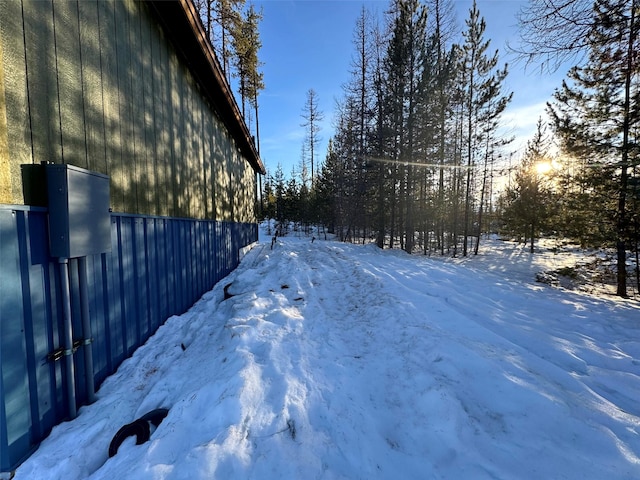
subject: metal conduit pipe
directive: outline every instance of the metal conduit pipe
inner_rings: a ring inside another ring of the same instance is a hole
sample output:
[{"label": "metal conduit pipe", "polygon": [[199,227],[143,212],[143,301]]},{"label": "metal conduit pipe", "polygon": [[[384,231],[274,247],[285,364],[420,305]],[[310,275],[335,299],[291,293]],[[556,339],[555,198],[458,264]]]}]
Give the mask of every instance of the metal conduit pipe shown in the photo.
[{"label": "metal conduit pipe", "polygon": [[89,311],[88,286],[87,275],[87,257],[78,257],[79,288],[82,324],[83,334],[83,340],[82,344],[84,348],[85,370],[85,376],[87,388],[87,400],[89,404],[94,403],[95,401],[94,371],[92,349],[92,332]]},{"label": "metal conduit pipe", "polygon": [[68,258],[59,258],[60,270],[61,288],[64,320],[63,325],[63,343],[65,363],[65,370],[67,381],[66,385],[69,415],[69,419],[74,419],[77,415],[75,389],[74,364],[73,361],[73,343],[72,328],[71,305],[69,271]]}]

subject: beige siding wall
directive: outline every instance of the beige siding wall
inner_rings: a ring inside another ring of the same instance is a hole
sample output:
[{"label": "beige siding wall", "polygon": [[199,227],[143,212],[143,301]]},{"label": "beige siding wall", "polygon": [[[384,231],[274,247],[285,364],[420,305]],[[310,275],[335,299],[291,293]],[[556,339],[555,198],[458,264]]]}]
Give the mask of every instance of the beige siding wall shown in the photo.
[{"label": "beige siding wall", "polygon": [[[11,181],[11,166],[7,158],[8,146],[6,108],[6,99],[4,89],[4,76],[2,67],[0,65],[0,203],[9,203],[13,200]],[[0,60],[3,56],[2,43],[0,40]]]},{"label": "beige siding wall", "polygon": [[254,222],[254,173],[224,126],[200,94],[197,84],[144,4],[130,0],[63,1],[37,0],[1,0],[0,8],[0,203],[22,203],[20,164],[48,161],[70,164],[107,174],[111,179],[111,199],[113,211],[154,215]]}]

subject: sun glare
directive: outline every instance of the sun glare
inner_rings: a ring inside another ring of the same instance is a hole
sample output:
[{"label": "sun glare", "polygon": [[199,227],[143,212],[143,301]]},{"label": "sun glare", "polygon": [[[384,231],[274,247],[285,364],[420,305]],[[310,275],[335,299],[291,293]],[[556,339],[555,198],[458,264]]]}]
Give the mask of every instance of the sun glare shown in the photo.
[{"label": "sun glare", "polygon": [[536,163],[535,168],[537,174],[539,175],[543,175],[549,173],[553,168],[552,163],[548,161],[543,161],[545,162],[540,162]]}]

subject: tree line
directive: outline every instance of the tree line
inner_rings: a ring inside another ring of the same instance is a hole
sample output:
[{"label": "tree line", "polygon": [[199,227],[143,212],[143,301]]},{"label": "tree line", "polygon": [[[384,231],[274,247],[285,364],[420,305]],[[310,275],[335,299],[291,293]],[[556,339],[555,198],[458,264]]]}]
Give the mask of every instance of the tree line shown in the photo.
[{"label": "tree line", "polygon": [[[456,36],[452,0],[391,0],[382,21],[364,7],[354,27],[352,68],[336,113],[336,128],[322,164],[310,176],[305,162],[317,156],[312,139],[319,136],[308,120],[303,125],[307,132],[301,164],[285,186],[281,169],[265,182],[265,214],[280,220],[322,225],[345,241],[375,241],[379,247],[399,247],[408,252],[466,255],[478,252],[482,233],[499,231],[530,242],[532,252],[535,239],[544,234],[575,239],[587,246],[616,248],[618,295],[627,296],[627,252],[635,252],[637,266],[640,210],[639,153],[640,115],[639,0],[559,0],[531,1],[519,16],[522,40],[514,51],[525,60],[550,71],[571,60],[575,65],[548,105],[549,124],[539,121],[537,131],[524,150],[500,195],[494,194],[494,174],[503,167],[510,139],[500,119],[513,95],[503,87],[509,70],[485,37],[485,23],[475,2],[469,11],[461,38]],[[302,117],[311,117],[308,100]]]},{"label": "tree line", "polygon": [[[489,167],[510,140],[502,134],[500,118],[513,95],[503,87],[508,70],[485,37],[486,25],[474,1],[461,41],[457,44],[452,0],[391,0],[381,21],[364,6],[355,26],[353,37],[354,52],[350,75],[336,113],[336,128],[321,166],[313,172],[309,182],[300,181],[297,195],[310,217],[305,221],[320,222],[344,240],[356,241],[374,238],[379,247],[399,247],[410,253],[417,250],[466,255],[478,249],[483,218],[490,196]],[[264,196],[267,214],[286,215],[292,210],[278,210],[278,205],[284,205],[277,195],[287,191],[277,187],[279,175],[266,181]],[[303,151],[314,152],[312,140]],[[307,140],[318,134],[308,130]],[[298,174],[305,171],[304,157]],[[313,117],[305,107],[304,118]],[[295,206],[294,196],[289,196],[288,202]],[[294,194],[292,184],[287,192]]]}]

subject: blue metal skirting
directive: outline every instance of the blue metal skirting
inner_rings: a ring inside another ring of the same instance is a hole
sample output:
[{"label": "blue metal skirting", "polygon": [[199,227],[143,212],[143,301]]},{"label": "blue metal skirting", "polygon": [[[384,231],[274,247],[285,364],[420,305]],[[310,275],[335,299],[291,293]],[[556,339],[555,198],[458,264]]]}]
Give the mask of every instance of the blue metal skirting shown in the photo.
[{"label": "blue metal skirting", "polygon": [[[257,240],[257,224],[238,223],[118,214],[112,214],[111,252],[88,257],[89,304],[93,339],[94,378],[97,386],[155,332],[168,317],[185,312],[198,298],[237,266],[239,249]],[[62,345],[62,313],[59,264],[49,256],[46,209],[20,206],[0,206],[0,471],[9,471],[23,461],[54,426],[68,416],[64,372],[60,361],[50,360],[48,356]],[[77,261],[73,258],[70,262],[74,341],[82,339]],[[82,348],[73,355],[78,406],[87,401]]]}]

